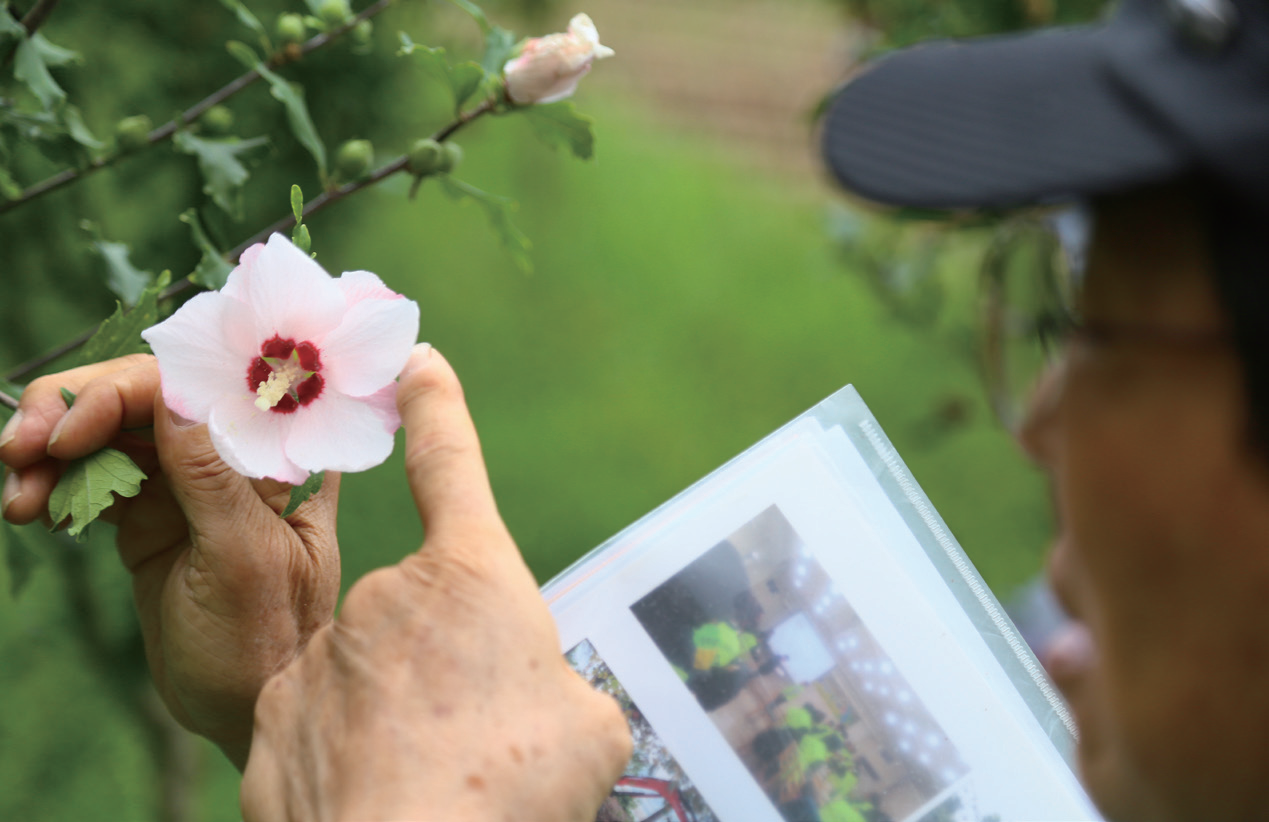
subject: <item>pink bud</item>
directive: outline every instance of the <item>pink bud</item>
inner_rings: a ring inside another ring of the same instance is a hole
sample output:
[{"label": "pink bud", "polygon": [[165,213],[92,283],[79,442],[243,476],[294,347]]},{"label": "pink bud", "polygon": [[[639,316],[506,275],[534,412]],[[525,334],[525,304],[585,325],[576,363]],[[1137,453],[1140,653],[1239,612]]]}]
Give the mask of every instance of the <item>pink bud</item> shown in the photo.
[{"label": "pink bud", "polygon": [[613,50],[599,43],[599,36],[591,19],[585,14],[577,14],[570,22],[568,31],[526,40],[520,55],[504,66],[508,97],[516,104],[550,103],[567,98],[573,94],[581,78],[589,71],[594,60],[613,56]]}]

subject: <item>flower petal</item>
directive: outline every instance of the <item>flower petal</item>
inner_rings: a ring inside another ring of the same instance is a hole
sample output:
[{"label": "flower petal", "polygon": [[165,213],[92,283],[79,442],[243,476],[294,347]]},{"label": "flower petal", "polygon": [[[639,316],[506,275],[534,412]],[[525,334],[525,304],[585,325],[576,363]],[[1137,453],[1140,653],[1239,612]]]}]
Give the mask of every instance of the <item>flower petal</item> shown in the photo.
[{"label": "flower petal", "polygon": [[295,414],[284,415],[258,409],[254,404],[254,395],[246,391],[244,381],[242,391],[237,395],[223,398],[212,407],[209,423],[209,431],[214,446],[223,460],[244,476],[259,478],[267,477],[294,485],[303,484],[309,473],[288,459],[284,448],[286,440],[295,423]]},{"label": "flower petal", "polygon": [[346,306],[343,294],[325,270],[283,236],[275,232],[264,247],[248,258],[245,254],[240,265],[231,272],[222,292],[245,303],[255,318],[256,346],[275,335],[287,339],[320,343],[326,334],[338,325]]},{"label": "flower petal", "polygon": [[248,324],[246,337],[242,332],[244,323],[249,321],[249,311],[242,303],[221,293],[209,292],[195,296],[170,318],[142,332],[141,337],[151,345],[158,359],[164,401],[171,410],[188,419],[198,422],[207,422],[213,405],[224,396],[247,389],[247,375],[251,360],[259,351],[253,351],[252,327]]},{"label": "flower petal", "polygon": [[401,427],[402,423],[396,401],[398,383],[395,380],[380,390],[359,399],[372,407],[379,415],[387,431],[391,434]]},{"label": "flower petal", "polygon": [[366,299],[349,308],[342,323],[328,335],[321,347],[322,371],[328,389],[354,397],[363,397],[380,389],[400,375],[418,335],[419,311],[417,304],[407,299],[382,300]]},{"label": "flower petal", "polygon": [[347,305],[351,306],[366,299],[378,299],[382,300],[405,299],[402,295],[389,289],[378,276],[370,271],[355,271],[345,272],[335,280],[336,286],[340,288],[343,294]]},{"label": "flower petal", "polygon": [[285,446],[286,456],[290,461],[308,471],[334,470],[347,472],[365,470],[380,464],[390,455],[395,439],[385,424],[380,409],[364,400],[329,391],[318,400],[296,411]]}]

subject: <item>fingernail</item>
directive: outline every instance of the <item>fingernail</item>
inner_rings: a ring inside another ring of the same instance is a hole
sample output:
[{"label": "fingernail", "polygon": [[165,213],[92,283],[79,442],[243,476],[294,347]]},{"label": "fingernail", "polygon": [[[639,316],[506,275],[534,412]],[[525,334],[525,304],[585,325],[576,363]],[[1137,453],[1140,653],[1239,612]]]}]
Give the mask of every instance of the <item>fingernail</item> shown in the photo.
[{"label": "fingernail", "polygon": [[6,476],[3,487],[3,491],[0,494],[0,516],[3,516],[9,507],[15,500],[21,496],[21,486],[19,476],[16,472],[6,472]]},{"label": "fingernail", "polygon": [[410,373],[418,368],[422,367],[429,359],[433,349],[430,343],[422,342],[415,345],[405,367],[402,372],[401,377],[405,377]]},{"label": "fingernail", "polygon": [[23,412],[20,410],[16,410],[13,415],[0,432],[0,448],[5,446],[15,439],[23,417]]},{"label": "fingernail", "polygon": [[198,424],[197,422],[186,418],[169,409],[169,414],[174,426],[178,428],[186,428],[194,426]]},{"label": "fingernail", "polygon": [[47,448],[51,448],[59,438],[68,419],[73,411],[68,411],[56,424],[51,433],[47,444]]}]

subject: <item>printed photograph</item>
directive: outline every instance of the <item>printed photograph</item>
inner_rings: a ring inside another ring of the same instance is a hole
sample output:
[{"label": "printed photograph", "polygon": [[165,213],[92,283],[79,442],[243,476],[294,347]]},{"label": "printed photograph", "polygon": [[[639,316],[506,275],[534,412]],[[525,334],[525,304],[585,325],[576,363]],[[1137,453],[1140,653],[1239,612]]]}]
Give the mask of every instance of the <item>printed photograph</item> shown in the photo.
[{"label": "printed photograph", "polygon": [[686,774],[666,748],[640,710],[589,641],[583,641],[567,652],[566,658],[571,666],[594,687],[611,695],[618,701],[630,727],[634,743],[634,751],[625,772],[599,810],[595,822],[719,822]]},{"label": "printed photograph", "polygon": [[632,605],[634,615],[787,822],[917,822],[941,806],[950,788],[969,771],[953,744],[777,507],[773,505]]}]

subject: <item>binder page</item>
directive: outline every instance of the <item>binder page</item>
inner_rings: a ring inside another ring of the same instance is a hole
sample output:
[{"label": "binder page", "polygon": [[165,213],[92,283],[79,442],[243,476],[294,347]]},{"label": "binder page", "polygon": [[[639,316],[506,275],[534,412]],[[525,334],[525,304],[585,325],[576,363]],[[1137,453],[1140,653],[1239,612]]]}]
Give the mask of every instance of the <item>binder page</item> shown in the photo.
[{"label": "binder page", "polygon": [[1068,765],[1072,728],[1059,698],[877,427],[858,395],[848,387],[764,440],[588,555],[545,588],[569,662],[595,686],[616,696],[631,723],[637,751],[598,819],[745,822],[983,822],[1098,819]]}]

